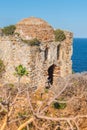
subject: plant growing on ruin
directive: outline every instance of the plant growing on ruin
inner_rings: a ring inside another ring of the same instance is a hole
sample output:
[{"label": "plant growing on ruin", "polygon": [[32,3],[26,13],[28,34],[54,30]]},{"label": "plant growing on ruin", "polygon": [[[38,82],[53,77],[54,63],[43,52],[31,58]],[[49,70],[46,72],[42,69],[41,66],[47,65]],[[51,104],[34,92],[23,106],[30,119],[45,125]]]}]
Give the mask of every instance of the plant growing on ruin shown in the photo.
[{"label": "plant growing on ruin", "polygon": [[23,42],[26,43],[31,46],[36,46],[34,45],[39,46],[40,45],[40,41],[36,38],[35,38],[31,40],[24,40],[22,39]]},{"label": "plant growing on ruin", "polygon": [[0,77],[5,70],[5,66],[2,60],[0,58]]},{"label": "plant growing on ruin", "polygon": [[64,33],[65,32],[59,29],[57,29],[57,31],[56,29],[54,33],[55,35],[55,41],[59,41],[60,42],[66,39],[66,37]]},{"label": "plant growing on ruin", "polygon": [[15,74],[18,78],[19,88],[20,86],[20,80],[25,74],[27,76],[28,75],[28,71],[27,70],[25,66],[24,68],[21,64],[15,68],[15,72],[16,70]]},{"label": "plant growing on ruin", "polygon": [[15,31],[16,27],[15,25],[10,25],[8,26],[7,26],[2,29],[2,33],[6,35],[13,35]]},{"label": "plant growing on ruin", "polygon": [[40,41],[36,38],[33,39],[29,41],[29,42],[31,46],[35,45],[39,46],[40,45]]}]

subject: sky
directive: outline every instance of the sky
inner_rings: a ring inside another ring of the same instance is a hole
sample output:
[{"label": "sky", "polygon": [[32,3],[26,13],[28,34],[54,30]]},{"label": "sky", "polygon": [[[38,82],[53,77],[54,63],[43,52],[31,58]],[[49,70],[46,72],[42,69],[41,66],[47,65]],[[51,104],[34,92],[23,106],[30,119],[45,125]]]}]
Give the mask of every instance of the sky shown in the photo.
[{"label": "sky", "polygon": [[41,18],[45,20],[52,26],[56,29],[58,28],[60,29],[67,30],[73,32],[75,38],[76,37],[87,38],[87,0],[0,0],[0,26],[1,28],[5,26],[12,25],[10,24],[15,24],[21,20],[25,18],[27,18],[31,16],[37,17]]}]

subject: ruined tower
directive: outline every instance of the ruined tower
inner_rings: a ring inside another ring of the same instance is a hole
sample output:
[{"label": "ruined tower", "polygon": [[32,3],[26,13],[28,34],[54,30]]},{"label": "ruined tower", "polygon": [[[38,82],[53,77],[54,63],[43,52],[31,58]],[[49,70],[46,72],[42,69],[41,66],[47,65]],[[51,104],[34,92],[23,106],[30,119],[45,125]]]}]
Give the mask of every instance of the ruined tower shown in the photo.
[{"label": "ruined tower", "polygon": [[[71,32],[64,31],[66,38],[64,41],[60,42],[56,42],[55,40],[54,29],[48,23],[43,20],[39,18],[30,17],[23,20],[16,24],[16,29],[15,34],[19,33],[19,36],[16,35],[11,37],[12,36],[8,36],[0,37],[0,57],[4,62],[4,63],[6,66],[6,71],[4,75],[6,82],[15,82],[18,80],[17,79],[13,74],[15,70],[14,68],[20,64],[21,64],[26,67],[29,72],[29,73],[28,77],[23,77],[22,81],[20,82],[26,83],[26,82],[30,84],[32,86],[30,87],[39,86],[44,86],[47,81],[49,80],[50,84],[55,85],[57,82],[58,77],[63,77],[67,75],[72,73],[72,63],[71,59],[72,51],[72,42],[73,36]],[[27,44],[24,42],[33,39],[36,38],[40,41],[40,45],[38,47],[37,45],[33,46],[29,45],[29,43]]]}]

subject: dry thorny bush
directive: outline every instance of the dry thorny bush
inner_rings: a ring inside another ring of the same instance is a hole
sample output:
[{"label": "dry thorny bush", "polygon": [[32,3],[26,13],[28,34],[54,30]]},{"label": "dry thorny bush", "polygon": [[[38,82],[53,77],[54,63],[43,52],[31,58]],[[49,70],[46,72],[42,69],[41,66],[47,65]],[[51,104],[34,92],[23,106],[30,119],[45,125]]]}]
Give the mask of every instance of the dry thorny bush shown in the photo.
[{"label": "dry thorny bush", "polygon": [[43,87],[39,87],[38,89],[34,90],[30,88],[28,84],[26,85],[21,84],[20,91],[18,91],[17,86],[17,85],[10,84],[6,85],[0,87],[0,130],[87,130],[87,79],[87,75],[85,74],[75,74],[70,76],[69,76],[64,79],[59,80],[57,86],[51,86],[50,90]]}]

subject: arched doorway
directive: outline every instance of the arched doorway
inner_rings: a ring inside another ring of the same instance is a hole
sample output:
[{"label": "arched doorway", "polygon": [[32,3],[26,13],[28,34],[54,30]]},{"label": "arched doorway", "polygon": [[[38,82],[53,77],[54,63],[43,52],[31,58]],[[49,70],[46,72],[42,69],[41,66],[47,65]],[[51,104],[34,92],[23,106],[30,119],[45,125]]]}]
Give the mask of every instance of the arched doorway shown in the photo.
[{"label": "arched doorway", "polygon": [[54,65],[51,65],[48,69],[48,81],[52,86],[53,82],[53,79],[54,69],[56,65],[52,64]]}]

